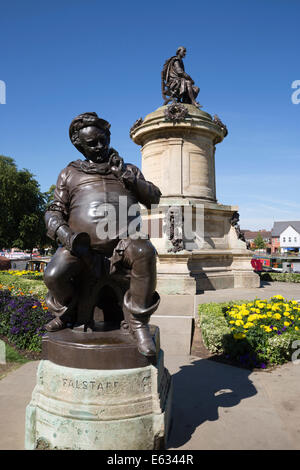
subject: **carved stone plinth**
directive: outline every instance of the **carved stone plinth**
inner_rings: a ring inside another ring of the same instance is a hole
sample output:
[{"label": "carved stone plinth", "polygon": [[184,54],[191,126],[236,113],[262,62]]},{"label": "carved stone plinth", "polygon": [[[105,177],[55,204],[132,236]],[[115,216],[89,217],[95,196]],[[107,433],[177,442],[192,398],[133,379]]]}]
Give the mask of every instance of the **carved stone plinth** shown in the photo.
[{"label": "carved stone plinth", "polygon": [[[134,342],[120,331],[92,333],[79,331],[51,333],[44,341],[44,351],[52,360],[45,359],[40,362],[37,374],[37,384],[33,392],[32,399],[26,410],[26,449],[139,450],[164,449],[170,423],[171,387],[171,377],[164,366],[163,353],[159,348],[159,329],[152,326],[152,333],[157,345],[157,356],[154,364],[137,352]],[[73,361],[82,355],[84,359],[74,368],[65,364],[73,365]],[[83,368],[85,360],[90,368]],[[96,369],[97,361],[100,367]]]},{"label": "carved stone plinth", "polygon": [[[253,255],[246,248],[246,243],[238,238],[237,232],[231,222],[233,216],[238,210],[237,206],[222,205],[216,201],[215,167],[215,146],[222,141],[228,132],[226,127],[217,116],[214,117],[192,105],[181,104],[187,111],[174,120],[168,111],[168,106],[163,106],[146,116],[144,120],[140,120],[131,132],[131,137],[136,144],[141,145],[142,161],[142,170],[145,178],[154,182],[163,191],[159,206],[153,212],[143,211],[144,230],[148,231],[159,255],[157,268],[158,278],[158,289],[163,294],[172,294],[195,295],[205,290],[238,287],[258,287],[260,278],[254,273],[250,262]],[[177,229],[177,233],[182,232],[178,241],[174,236],[175,229],[169,228],[170,222],[167,216],[168,210],[182,213],[182,224],[189,216],[191,221],[188,236],[184,227]]]},{"label": "carved stone plinth", "polygon": [[[238,210],[237,206],[219,204],[216,198],[215,167],[215,148],[228,134],[227,128],[217,116],[212,116],[192,105],[177,103],[177,108],[169,106],[162,106],[138,121],[131,131],[131,139],[141,147],[143,173],[146,179],[151,181],[159,187],[162,193],[159,206],[151,213],[145,209],[142,214],[144,226],[143,230],[149,233],[158,253],[157,272],[157,288],[161,295],[165,295],[164,307],[160,306],[152,318],[161,329],[164,341],[169,341],[166,317],[173,326],[177,320],[178,326],[185,320],[187,337],[183,343],[191,345],[191,335],[190,320],[186,315],[198,317],[197,305],[195,296],[203,291],[230,288],[259,287],[259,277],[253,270],[251,263],[252,254],[240,238],[236,225],[232,222]],[[181,305],[174,306],[173,296],[192,296],[190,310],[182,309]],[[174,222],[182,212],[182,224],[190,216],[189,233],[188,237],[183,226],[174,227]],[[182,346],[177,342],[169,347],[163,343],[166,352],[171,351],[182,350]],[[189,354],[189,347],[185,347],[184,353]],[[167,296],[170,300],[168,307]]]}]

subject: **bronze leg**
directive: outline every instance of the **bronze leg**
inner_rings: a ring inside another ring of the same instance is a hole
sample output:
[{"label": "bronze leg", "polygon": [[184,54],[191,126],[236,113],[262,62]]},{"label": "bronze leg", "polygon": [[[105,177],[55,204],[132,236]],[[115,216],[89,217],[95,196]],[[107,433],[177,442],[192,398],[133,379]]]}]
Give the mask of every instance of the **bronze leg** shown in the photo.
[{"label": "bronze leg", "polygon": [[132,240],[125,250],[123,259],[124,265],[130,268],[130,286],[124,297],[124,303],[123,307],[125,316],[129,323],[131,331],[137,341],[139,351],[146,356],[152,356],[156,354],[156,347],[152,339],[149,329],[148,324],[151,314],[157,309],[159,302],[159,295],[155,292],[156,282],[156,253],[155,249],[149,240],[137,239],[139,240]]},{"label": "bronze leg", "polygon": [[70,253],[66,248],[58,248],[58,249],[50,262],[44,272],[44,281],[49,291],[46,298],[46,302],[51,313],[55,314],[57,318],[51,321],[45,328],[49,331],[53,331],[64,328],[66,324],[70,319],[67,310],[71,303],[75,298],[76,290],[73,279],[79,274],[82,268],[81,261]]},{"label": "bronze leg", "polygon": [[187,89],[190,101],[194,106],[198,106],[198,104],[195,100],[194,88],[191,81],[187,81]]}]

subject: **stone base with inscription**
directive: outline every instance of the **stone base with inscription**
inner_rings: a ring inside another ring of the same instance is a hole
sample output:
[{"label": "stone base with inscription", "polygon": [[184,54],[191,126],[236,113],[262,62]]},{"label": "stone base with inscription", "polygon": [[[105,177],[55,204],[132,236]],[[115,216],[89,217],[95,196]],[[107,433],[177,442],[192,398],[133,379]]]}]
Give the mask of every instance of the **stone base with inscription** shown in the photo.
[{"label": "stone base with inscription", "polygon": [[[163,351],[158,348],[155,363],[129,368],[122,368],[121,362],[119,369],[76,368],[58,364],[46,359],[40,362],[37,374],[37,384],[33,392],[31,401],[26,410],[26,430],[25,449],[116,450],[151,450],[164,448],[170,423],[171,387],[171,379],[163,360]],[[89,347],[95,350],[95,354],[101,356],[101,349],[105,350],[104,354],[109,358],[109,348],[114,356],[116,344],[109,341],[105,344],[99,345],[96,338],[95,344],[86,336]],[[124,358],[131,347],[135,347],[128,337],[122,336],[119,331],[114,333],[115,338],[121,338],[118,347],[124,351],[119,351]],[[80,332],[76,343],[76,332],[69,331],[66,336],[73,334],[72,348],[77,347],[77,354],[84,353],[82,335],[90,334]],[[47,336],[56,335],[59,348],[66,347],[61,337],[61,331]],[[50,340],[46,338],[48,354],[53,357],[53,343],[49,353]],[[158,339],[158,328],[154,328]]]}]

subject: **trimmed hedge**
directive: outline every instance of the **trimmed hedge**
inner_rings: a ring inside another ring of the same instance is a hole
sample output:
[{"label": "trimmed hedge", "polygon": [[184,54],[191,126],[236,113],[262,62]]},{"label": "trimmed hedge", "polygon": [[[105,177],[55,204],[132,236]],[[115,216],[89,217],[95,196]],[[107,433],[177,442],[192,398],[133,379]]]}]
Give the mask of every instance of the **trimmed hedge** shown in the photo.
[{"label": "trimmed hedge", "polygon": [[224,316],[223,309],[228,307],[230,305],[227,301],[223,303],[205,303],[199,305],[199,314],[200,320],[199,325],[201,329],[203,341],[205,345],[208,350],[214,353],[224,353],[224,339],[227,335],[231,335],[230,329],[226,321]]},{"label": "trimmed hedge", "polygon": [[285,282],[300,283],[300,272],[299,274],[295,273],[285,273],[265,272],[261,272],[260,275],[261,280],[266,281],[272,281],[270,282],[276,281]]}]

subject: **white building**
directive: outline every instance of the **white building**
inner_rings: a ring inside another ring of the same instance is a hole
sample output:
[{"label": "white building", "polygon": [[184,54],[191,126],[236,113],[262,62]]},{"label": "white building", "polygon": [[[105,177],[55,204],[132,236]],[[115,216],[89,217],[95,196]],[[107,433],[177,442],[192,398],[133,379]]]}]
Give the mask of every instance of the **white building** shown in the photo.
[{"label": "white building", "polygon": [[280,234],[280,242],[281,252],[284,253],[290,251],[299,251],[300,245],[300,231],[296,230],[292,225],[288,225],[288,227],[283,230]]}]

